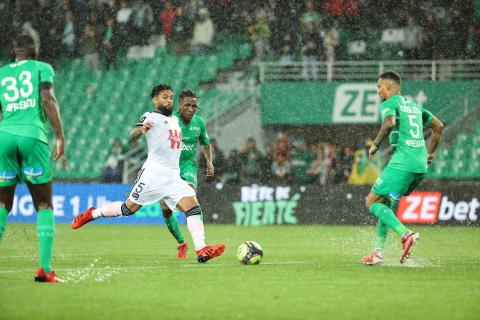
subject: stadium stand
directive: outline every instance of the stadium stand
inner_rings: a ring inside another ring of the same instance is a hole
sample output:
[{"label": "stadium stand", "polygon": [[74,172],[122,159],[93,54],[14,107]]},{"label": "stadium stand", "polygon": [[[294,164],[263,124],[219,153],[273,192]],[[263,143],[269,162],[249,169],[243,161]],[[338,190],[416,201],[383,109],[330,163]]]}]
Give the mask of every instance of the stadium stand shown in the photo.
[{"label": "stadium stand", "polygon": [[128,142],[128,132],[141,114],[150,108],[150,89],[154,83],[166,82],[172,85],[177,94],[182,90],[188,88],[198,92],[203,108],[200,113],[206,120],[229,108],[233,102],[243,98],[247,95],[246,89],[234,90],[224,94],[217,89],[200,90],[200,83],[215,80],[219,71],[231,68],[236,60],[248,57],[251,53],[251,44],[230,43],[221,47],[214,53],[204,56],[177,56],[167,48],[158,48],[153,59],[125,60],[119,70],[100,71],[96,73],[86,70],[79,59],[63,61],[57,72],[57,94],[59,102],[63,109],[62,113],[67,139],[67,156],[69,160],[69,170],[56,170],[56,174],[59,179],[91,180],[101,177],[104,161],[108,154],[111,142],[115,139],[120,139],[125,146]]}]

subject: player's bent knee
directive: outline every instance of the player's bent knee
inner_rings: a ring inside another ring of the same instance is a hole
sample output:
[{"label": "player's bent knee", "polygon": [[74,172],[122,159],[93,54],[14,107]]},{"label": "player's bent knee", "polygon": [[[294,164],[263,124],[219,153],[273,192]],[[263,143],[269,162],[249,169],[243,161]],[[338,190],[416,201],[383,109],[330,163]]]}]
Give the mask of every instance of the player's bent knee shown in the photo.
[{"label": "player's bent knee", "polygon": [[123,216],[130,216],[134,214],[137,210],[133,210],[128,207],[127,206],[124,202],[121,206],[121,212]]},{"label": "player's bent knee", "polygon": [[0,208],[4,208],[8,211],[6,212],[10,212],[12,208],[13,204],[11,203],[8,204],[4,202],[0,201]]},{"label": "player's bent knee", "polygon": [[38,211],[50,209],[53,209],[53,207],[51,203],[47,202],[40,202],[37,207],[36,210]]},{"label": "player's bent knee", "polygon": [[199,207],[198,205],[186,211],[185,214],[186,217],[197,215],[201,215],[202,213],[200,206]]}]

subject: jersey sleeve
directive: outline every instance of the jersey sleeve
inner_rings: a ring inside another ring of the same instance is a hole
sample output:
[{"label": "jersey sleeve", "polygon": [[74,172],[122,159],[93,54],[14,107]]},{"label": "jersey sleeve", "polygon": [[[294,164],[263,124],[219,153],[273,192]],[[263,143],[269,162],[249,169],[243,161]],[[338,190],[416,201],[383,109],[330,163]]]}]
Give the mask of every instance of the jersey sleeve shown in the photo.
[{"label": "jersey sleeve", "polygon": [[205,123],[202,117],[201,120],[201,129],[200,133],[199,138],[198,138],[201,145],[210,145],[210,143],[211,143],[207,132]]},{"label": "jersey sleeve", "polygon": [[143,114],[137,122],[135,126],[143,126],[143,124],[147,121],[148,121],[150,113],[151,112],[147,112]]},{"label": "jersey sleeve", "polygon": [[40,84],[43,83],[48,83],[53,84],[54,82],[54,71],[51,65],[46,63],[41,63],[40,66],[39,70],[40,72]]},{"label": "jersey sleeve", "polygon": [[381,113],[381,117],[382,123],[386,117],[391,116],[396,116],[397,112],[396,111],[396,106],[394,103],[387,101],[385,101],[381,103],[380,108]]},{"label": "jersey sleeve", "polygon": [[432,120],[434,116],[433,115],[428,109],[422,107],[422,118],[423,124],[424,126],[428,126]]}]

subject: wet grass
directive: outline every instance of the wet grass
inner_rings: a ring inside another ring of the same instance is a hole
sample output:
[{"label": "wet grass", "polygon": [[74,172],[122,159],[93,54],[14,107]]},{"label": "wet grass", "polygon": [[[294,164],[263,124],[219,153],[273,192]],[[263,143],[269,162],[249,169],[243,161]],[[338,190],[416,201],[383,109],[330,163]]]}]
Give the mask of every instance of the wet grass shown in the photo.
[{"label": "wet grass", "polygon": [[[75,232],[65,225],[58,225],[54,264],[55,271],[69,282],[62,284],[40,284],[32,282],[37,263],[37,248],[34,225],[10,224],[0,248],[0,319],[174,319],[397,319],[401,318],[422,319],[478,319],[480,310],[480,229],[472,227],[430,227],[416,228],[423,237],[414,250],[412,259],[405,265],[399,265],[400,241],[396,235],[390,233],[385,255],[385,265],[378,267],[366,267],[357,262],[370,251],[375,239],[374,227],[332,226],[261,227],[207,226],[208,243],[224,242],[227,246],[227,252],[220,258],[203,265],[196,263],[192,248],[188,260],[176,260],[176,244],[164,226],[89,225]],[[236,247],[244,240],[255,240],[264,247],[265,257],[261,264],[256,266],[242,266],[235,258]]]}]

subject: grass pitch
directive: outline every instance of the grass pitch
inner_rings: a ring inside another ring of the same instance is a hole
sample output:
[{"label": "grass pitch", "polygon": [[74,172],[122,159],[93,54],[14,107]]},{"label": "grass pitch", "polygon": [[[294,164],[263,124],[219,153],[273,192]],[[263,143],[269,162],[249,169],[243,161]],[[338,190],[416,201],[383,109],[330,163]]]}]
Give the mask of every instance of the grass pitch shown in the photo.
[{"label": "grass pitch", "polygon": [[[68,283],[60,284],[33,283],[33,276],[37,266],[37,245],[34,225],[10,224],[0,247],[0,319],[9,319],[346,319],[480,319],[480,228],[468,227],[416,227],[422,238],[414,250],[412,259],[405,265],[399,265],[400,241],[396,234],[390,233],[385,254],[385,264],[380,267],[362,266],[358,261],[371,250],[375,239],[375,229],[371,227],[341,226],[247,227],[207,225],[207,239],[209,243],[225,242],[227,250],[223,256],[202,265],[195,261],[193,247],[189,251],[189,260],[176,259],[176,244],[164,226],[89,225],[73,232],[67,225],[58,225],[54,257],[54,270]],[[243,240],[255,240],[263,246],[265,255],[261,265],[247,266],[239,264],[235,257],[236,249]]]}]

